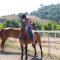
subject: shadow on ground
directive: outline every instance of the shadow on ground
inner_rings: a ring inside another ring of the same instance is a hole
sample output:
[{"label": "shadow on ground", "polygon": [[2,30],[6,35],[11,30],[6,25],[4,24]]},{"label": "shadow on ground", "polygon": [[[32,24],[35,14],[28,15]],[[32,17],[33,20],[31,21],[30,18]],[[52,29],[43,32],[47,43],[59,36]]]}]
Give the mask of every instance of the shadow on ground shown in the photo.
[{"label": "shadow on ground", "polygon": [[21,55],[21,53],[17,52],[0,52],[0,56],[1,54],[4,55]]},{"label": "shadow on ground", "polygon": [[[21,57],[21,53],[19,52],[0,52],[0,55],[20,55]],[[38,58],[38,56],[35,56],[29,53],[28,54],[28,58],[29,56],[30,60],[42,60],[42,58]]]},{"label": "shadow on ground", "polygon": [[42,58],[37,58],[39,57],[35,56],[30,60],[42,60]]}]

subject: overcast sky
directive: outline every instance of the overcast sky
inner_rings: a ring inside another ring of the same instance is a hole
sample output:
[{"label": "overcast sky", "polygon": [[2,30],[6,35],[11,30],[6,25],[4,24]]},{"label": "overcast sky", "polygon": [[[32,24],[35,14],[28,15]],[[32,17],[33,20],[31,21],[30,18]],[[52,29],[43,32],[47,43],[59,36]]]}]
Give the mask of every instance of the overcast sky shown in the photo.
[{"label": "overcast sky", "polygon": [[25,13],[23,12],[29,12],[29,13],[33,11],[38,9],[39,8],[41,4],[46,5],[55,4],[60,3],[60,0],[0,0],[0,16],[12,14],[17,14],[21,12]]}]

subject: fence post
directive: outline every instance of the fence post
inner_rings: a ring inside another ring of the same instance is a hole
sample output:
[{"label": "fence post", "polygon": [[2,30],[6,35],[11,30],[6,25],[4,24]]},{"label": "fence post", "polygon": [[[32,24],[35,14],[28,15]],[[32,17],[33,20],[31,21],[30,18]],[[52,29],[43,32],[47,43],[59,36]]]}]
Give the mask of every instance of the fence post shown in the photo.
[{"label": "fence post", "polygon": [[55,49],[56,47],[56,31],[55,33]]},{"label": "fence post", "polygon": [[50,55],[50,34],[48,32],[48,55]]}]

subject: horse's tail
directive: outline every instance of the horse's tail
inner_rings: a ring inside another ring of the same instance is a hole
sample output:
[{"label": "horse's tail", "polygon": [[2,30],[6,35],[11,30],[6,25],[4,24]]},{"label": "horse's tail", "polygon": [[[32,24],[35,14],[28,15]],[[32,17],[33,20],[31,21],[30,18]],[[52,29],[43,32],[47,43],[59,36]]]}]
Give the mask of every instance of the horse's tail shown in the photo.
[{"label": "horse's tail", "polygon": [[41,38],[40,33],[36,32],[34,32],[34,34],[37,40],[36,39],[37,42],[41,42]]},{"label": "horse's tail", "polygon": [[1,38],[3,38],[3,33],[1,33],[5,30],[3,28],[0,32]]}]

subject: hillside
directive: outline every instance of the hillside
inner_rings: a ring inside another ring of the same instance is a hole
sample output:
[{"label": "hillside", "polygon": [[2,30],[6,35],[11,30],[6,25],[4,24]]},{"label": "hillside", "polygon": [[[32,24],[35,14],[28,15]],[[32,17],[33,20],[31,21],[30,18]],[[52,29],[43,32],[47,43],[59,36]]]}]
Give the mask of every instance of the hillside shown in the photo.
[{"label": "hillside", "polygon": [[13,14],[11,15],[2,16],[1,19],[13,20],[19,20],[19,19],[18,15]]},{"label": "hillside", "polygon": [[38,11],[33,11],[29,14],[35,16],[36,16],[42,19],[52,20],[55,21],[60,22],[60,4],[55,4],[57,5],[52,4],[47,6],[42,5],[36,10]]},{"label": "hillside", "polygon": [[38,24],[42,23],[40,24],[44,24],[48,22],[48,20],[44,20],[39,18],[35,16],[29,16],[31,20],[31,21],[36,23],[37,22]]},{"label": "hillside", "polygon": [[[0,17],[0,19],[5,20],[3,19],[8,20],[20,20],[18,16],[19,15],[11,14],[13,15],[8,15]],[[30,20],[33,22],[42,22],[42,23],[47,21],[48,20],[43,20],[35,16],[33,16],[29,15]]]}]

